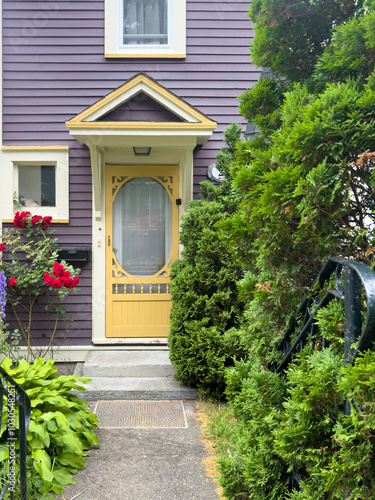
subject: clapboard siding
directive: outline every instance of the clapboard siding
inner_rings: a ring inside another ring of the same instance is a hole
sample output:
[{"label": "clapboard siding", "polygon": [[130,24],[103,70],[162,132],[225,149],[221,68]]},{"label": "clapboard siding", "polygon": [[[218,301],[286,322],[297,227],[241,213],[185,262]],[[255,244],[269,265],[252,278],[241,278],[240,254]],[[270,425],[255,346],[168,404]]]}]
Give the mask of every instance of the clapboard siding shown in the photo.
[{"label": "clapboard siding", "polygon": [[[104,0],[65,0],[46,2],[3,0],[3,145],[65,145],[70,147],[70,223],[55,225],[60,244],[91,244],[92,200],[90,157],[87,149],[71,138],[65,126],[65,122],[105,96],[138,73],[143,72],[218,123],[217,130],[205,146],[196,148],[194,159],[194,194],[199,192],[199,182],[207,179],[207,167],[214,161],[217,153],[223,145],[223,132],[231,122],[245,123],[238,113],[238,96],[258,80],[261,71],[251,63],[249,45],[253,36],[252,26],[247,16],[249,0],[234,1],[222,0],[187,0],[187,58],[182,60],[164,59],[104,59]],[[79,295],[67,301],[67,312],[73,315],[74,323],[68,338],[68,344],[89,344],[91,337],[91,305],[94,300],[91,290],[91,263],[83,268]],[[46,331],[41,321],[39,332],[41,343],[45,337]]]}]

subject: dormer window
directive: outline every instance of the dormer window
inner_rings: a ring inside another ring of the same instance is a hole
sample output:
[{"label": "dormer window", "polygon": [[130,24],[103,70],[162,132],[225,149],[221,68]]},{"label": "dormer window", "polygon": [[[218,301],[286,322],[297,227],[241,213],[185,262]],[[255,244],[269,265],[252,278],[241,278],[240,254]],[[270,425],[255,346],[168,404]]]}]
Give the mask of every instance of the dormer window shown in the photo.
[{"label": "dormer window", "polygon": [[169,16],[171,12],[171,0],[123,0],[123,4],[122,15],[120,19],[122,23],[122,34],[120,31],[122,45],[127,46],[150,45],[148,46],[168,45],[171,38]]},{"label": "dormer window", "polygon": [[150,58],[186,58],[186,0],[105,0],[105,57],[110,58],[115,57]]}]

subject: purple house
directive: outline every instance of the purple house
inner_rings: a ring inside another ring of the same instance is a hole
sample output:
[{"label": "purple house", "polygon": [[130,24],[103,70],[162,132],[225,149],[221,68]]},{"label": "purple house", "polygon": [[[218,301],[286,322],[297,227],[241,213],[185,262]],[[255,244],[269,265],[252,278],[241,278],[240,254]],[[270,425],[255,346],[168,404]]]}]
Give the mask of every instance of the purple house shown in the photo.
[{"label": "purple house", "polygon": [[[249,48],[253,33],[247,14],[249,0],[76,0],[24,1],[2,0],[2,131],[0,204],[2,225],[12,222],[14,214],[13,196],[22,197],[31,214],[51,215],[60,244],[82,270],[78,294],[67,297],[67,312],[73,316],[74,323],[59,352],[61,357],[75,361],[84,360],[88,351],[110,346],[161,346],[167,343],[170,302],[169,275],[171,263],[180,256],[179,222],[199,188],[223,143],[223,132],[231,122],[244,123],[238,113],[238,96],[257,81],[261,72],[251,62]],[[38,329],[40,345],[47,343],[47,330],[41,316]]]}]

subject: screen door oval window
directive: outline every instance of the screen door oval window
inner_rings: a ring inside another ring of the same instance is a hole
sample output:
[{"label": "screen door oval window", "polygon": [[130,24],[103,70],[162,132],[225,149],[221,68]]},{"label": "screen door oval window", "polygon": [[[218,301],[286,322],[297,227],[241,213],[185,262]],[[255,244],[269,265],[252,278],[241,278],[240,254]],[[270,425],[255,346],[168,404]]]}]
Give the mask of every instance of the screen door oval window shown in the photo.
[{"label": "screen door oval window", "polygon": [[161,183],[150,177],[134,177],[123,184],[119,190],[113,203],[113,251],[117,261],[125,272],[130,275],[139,277],[156,275],[168,263],[172,250],[172,203],[167,191]]}]

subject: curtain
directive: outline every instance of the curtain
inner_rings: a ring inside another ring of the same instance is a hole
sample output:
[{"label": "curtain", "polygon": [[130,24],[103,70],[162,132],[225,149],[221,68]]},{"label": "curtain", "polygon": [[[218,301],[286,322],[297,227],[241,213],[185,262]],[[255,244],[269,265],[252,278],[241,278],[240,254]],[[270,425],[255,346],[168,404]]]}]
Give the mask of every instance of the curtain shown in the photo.
[{"label": "curtain", "polygon": [[154,44],[159,45],[168,43],[168,0],[124,0],[123,44]]},{"label": "curtain", "polygon": [[151,276],[160,271],[168,260],[172,250],[172,203],[164,187],[158,181],[144,176],[143,178],[134,178],[128,181],[122,186],[117,194],[113,204],[113,248],[117,259],[121,267],[132,276]]},{"label": "curtain", "polygon": [[21,204],[28,206],[55,206],[56,195],[55,166],[43,165],[21,165],[18,167],[19,189],[19,196]]}]

